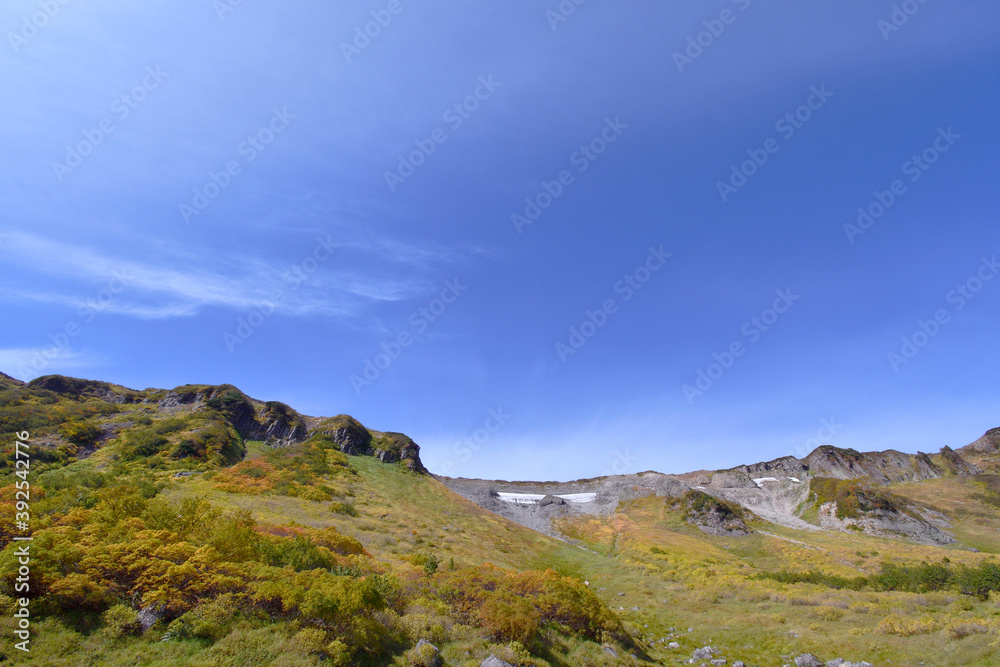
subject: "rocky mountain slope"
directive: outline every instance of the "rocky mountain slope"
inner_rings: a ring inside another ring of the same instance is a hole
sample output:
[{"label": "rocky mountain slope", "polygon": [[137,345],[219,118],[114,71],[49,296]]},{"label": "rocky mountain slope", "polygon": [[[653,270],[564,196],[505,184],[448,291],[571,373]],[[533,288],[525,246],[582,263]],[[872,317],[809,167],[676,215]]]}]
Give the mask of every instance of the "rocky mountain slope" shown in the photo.
[{"label": "rocky mountain slope", "polygon": [[[963,454],[990,454],[1000,450],[1000,429],[994,429],[972,444],[956,452],[947,446],[934,456],[922,453],[908,454],[893,450],[865,453],[828,446],[819,447],[804,458],[788,457],[716,471],[702,471],[673,475],[651,472],[568,482],[516,482],[439,478],[445,485],[484,508],[545,534],[560,536],[552,522],[581,515],[610,516],[621,502],[649,495],[678,498],[694,489],[739,506],[763,521],[801,530],[861,531],[876,536],[900,537],[924,544],[950,544],[956,541],[947,531],[951,523],[943,513],[900,498],[892,500],[877,489],[903,483],[938,479],[950,475],[972,478],[984,471],[964,458]],[[858,490],[842,499],[817,495],[814,480],[858,481]],[[853,508],[846,516],[842,505],[860,497],[874,500]],[[568,498],[576,494],[591,494],[586,497]]]},{"label": "rocky mountain slope", "polygon": [[[32,654],[0,647],[0,662],[63,665],[233,665],[425,667],[608,667],[712,662],[785,665],[849,659],[858,664],[973,666],[996,664],[1000,650],[995,596],[1000,592],[1000,431],[992,431],[970,446],[931,455],[822,449],[801,460],[789,458],[725,470],[669,475],[653,472],[559,483],[437,479],[423,468],[418,445],[404,434],[370,429],[349,416],[311,417],[279,402],[257,400],[228,384],[140,390],[52,375],[27,383],[0,377],[0,634],[14,636],[19,562],[17,482],[30,484]],[[27,438],[31,472],[18,465],[16,441]]]}]

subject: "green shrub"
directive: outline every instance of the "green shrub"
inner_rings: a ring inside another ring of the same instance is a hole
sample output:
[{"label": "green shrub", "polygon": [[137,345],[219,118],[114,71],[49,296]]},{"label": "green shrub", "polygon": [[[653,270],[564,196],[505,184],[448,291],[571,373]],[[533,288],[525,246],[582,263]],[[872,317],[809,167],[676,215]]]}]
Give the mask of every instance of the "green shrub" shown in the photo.
[{"label": "green shrub", "polygon": [[350,503],[345,501],[333,501],[330,506],[331,511],[353,517],[359,516],[359,514],[355,507]]},{"label": "green shrub", "polygon": [[120,637],[128,635],[137,635],[141,630],[141,625],[138,619],[138,612],[130,607],[123,604],[117,604],[103,613],[102,619],[109,633],[114,637]]},{"label": "green shrub", "polygon": [[70,422],[60,427],[60,434],[75,445],[82,447],[91,447],[95,446],[102,432],[98,426],[91,422]]}]

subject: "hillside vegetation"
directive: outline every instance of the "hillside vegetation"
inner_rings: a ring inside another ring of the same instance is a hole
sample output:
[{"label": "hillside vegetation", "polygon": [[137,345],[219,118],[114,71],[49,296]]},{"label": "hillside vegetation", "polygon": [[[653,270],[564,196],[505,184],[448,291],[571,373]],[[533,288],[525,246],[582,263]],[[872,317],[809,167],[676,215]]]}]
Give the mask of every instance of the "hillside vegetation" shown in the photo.
[{"label": "hillside vegetation", "polygon": [[[1000,660],[1000,567],[994,555],[1000,547],[999,489],[991,450],[975,460],[982,474],[898,484],[884,490],[861,484],[814,480],[814,502],[833,501],[847,513],[891,503],[902,511],[918,499],[950,517],[961,543],[943,548],[853,533],[799,531],[767,523],[738,505],[696,490],[679,497],[648,496],[622,502],[613,513],[563,520],[557,527],[568,542],[543,536],[485,510],[450,491],[424,470],[416,443],[403,434],[370,430],[349,416],[307,418],[283,403],[255,401],[232,386],[189,385],[172,390],[133,390],[97,382],[50,376],[25,384],[0,377],[0,630],[12,638],[17,597],[31,599],[31,655],[3,643],[0,660],[45,665],[372,665],[477,667],[491,655],[518,667],[679,664],[707,645],[718,656],[752,665],[785,665],[801,654],[893,665],[988,665]],[[29,432],[31,541],[30,591],[17,592],[17,484],[15,439]]]}]

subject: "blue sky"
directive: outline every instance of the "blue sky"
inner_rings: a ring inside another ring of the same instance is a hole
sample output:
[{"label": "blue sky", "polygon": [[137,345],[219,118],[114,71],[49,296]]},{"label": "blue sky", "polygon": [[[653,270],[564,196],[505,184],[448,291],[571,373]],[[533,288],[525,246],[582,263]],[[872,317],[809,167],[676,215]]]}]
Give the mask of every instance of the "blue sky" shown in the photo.
[{"label": "blue sky", "polygon": [[399,0],[353,3],[140,3],[8,0],[0,11],[0,83],[6,92],[0,105],[0,267],[5,325],[0,330],[0,370],[24,379],[55,372],[139,387],[228,382],[261,399],[282,400],[308,415],[352,414],[374,429],[405,431],[416,440],[431,471],[492,478],[567,479],[617,472],[717,468],[808,451],[817,444],[912,451],[964,445],[999,424],[997,314],[1000,303],[997,157],[1000,153],[1000,7],[985,0],[894,4],[887,2],[583,2],[511,2],[457,6]]}]

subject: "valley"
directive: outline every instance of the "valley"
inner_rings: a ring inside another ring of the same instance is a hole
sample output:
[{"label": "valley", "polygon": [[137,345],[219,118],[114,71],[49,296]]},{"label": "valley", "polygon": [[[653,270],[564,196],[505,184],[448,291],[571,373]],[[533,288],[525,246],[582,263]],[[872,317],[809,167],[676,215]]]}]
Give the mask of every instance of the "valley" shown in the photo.
[{"label": "valley", "polygon": [[[852,451],[822,446],[807,456],[673,475],[653,471],[558,483],[460,479],[436,476],[424,468],[417,443],[401,433],[372,430],[346,415],[310,418],[281,403],[254,400],[228,384],[137,390],[52,375],[25,384],[2,375],[0,390],[4,480],[0,495],[0,628],[9,635],[14,624],[14,433],[30,433],[34,559],[31,577],[33,664],[62,665],[479,665],[556,666],[687,664],[829,665],[992,665],[1000,658],[1000,429],[989,431],[977,442],[932,454]],[[18,665],[28,659],[5,648],[4,659]]]}]

